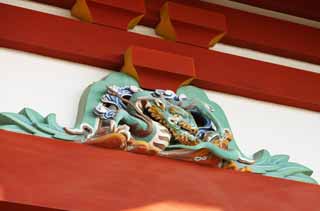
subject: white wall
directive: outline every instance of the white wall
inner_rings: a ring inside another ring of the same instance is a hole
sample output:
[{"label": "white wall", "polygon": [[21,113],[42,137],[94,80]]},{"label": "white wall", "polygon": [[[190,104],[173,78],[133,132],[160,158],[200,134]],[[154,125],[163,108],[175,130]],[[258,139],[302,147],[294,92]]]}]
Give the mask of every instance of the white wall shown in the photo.
[{"label": "white wall", "polygon": [[[78,102],[81,94],[86,86],[111,72],[108,70],[28,53],[4,48],[0,48],[0,111],[17,112],[25,106],[31,107],[43,114],[56,113],[59,123],[66,126],[72,126],[75,120]],[[289,154],[293,160],[306,165],[315,170],[314,177],[320,181],[320,157],[319,153],[320,143],[319,127],[320,123],[320,113],[286,106],[279,105],[211,91],[207,91],[210,98],[220,104],[225,110],[240,148],[249,155],[263,148],[267,149],[276,154],[281,153]],[[308,63],[266,54],[236,47],[219,44],[212,49],[220,51],[299,68],[320,73],[320,66]],[[13,4],[43,11],[53,14],[70,17],[69,11],[62,9],[21,0],[0,0],[2,2]],[[134,32],[146,34],[150,36],[156,36],[151,28],[135,27]]]}]

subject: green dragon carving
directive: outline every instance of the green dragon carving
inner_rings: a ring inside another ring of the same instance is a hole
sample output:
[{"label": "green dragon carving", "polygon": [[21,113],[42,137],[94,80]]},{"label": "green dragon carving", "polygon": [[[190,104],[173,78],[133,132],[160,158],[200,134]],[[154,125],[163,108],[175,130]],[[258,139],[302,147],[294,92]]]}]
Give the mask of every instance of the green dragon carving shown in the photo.
[{"label": "green dragon carving", "polygon": [[290,156],[284,155],[270,155],[268,151],[262,150],[249,157],[243,154],[237,145],[233,136],[227,119],[222,109],[215,103],[208,99],[204,91],[194,86],[185,86],[178,89],[176,93],[169,90],[154,90],[150,91],[141,89],[137,81],[128,75],[116,72],[89,86],[82,95],[80,102],[77,120],[74,128],[65,128],[58,125],[54,114],[49,114],[46,118],[30,108],[24,108],[20,113],[0,113],[0,129],[46,137],[55,139],[80,143],[91,144],[112,148],[117,148],[127,151],[141,153],[154,154],[159,156],[195,162],[221,168],[232,169],[244,172],[251,172],[269,176],[317,184],[311,176],[313,171],[302,165],[288,161]]}]

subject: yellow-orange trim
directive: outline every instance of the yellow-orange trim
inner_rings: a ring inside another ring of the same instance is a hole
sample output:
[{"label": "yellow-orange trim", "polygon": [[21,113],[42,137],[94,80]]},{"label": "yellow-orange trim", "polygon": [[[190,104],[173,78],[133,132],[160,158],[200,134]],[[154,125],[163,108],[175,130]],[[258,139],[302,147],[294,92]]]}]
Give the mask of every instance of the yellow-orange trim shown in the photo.
[{"label": "yellow-orange trim", "polygon": [[218,42],[224,37],[225,33],[224,32],[212,38],[211,41],[210,40],[208,47],[209,45],[209,48],[213,46]]},{"label": "yellow-orange trim", "polygon": [[168,40],[176,41],[176,34],[170,18],[168,7],[168,2],[162,6],[162,7],[160,11],[160,17],[161,19],[155,30],[156,34],[157,34]]},{"label": "yellow-orange trim", "polygon": [[73,6],[71,10],[71,15],[78,18],[83,21],[90,22],[94,21],[93,20],[93,19],[88,6],[86,0],[77,0],[75,4]]},{"label": "yellow-orange trim", "polygon": [[140,15],[132,19],[128,24],[127,29],[132,29],[139,23],[142,18],[143,18],[144,14]]},{"label": "yellow-orange trim", "polygon": [[179,87],[189,85],[192,81],[194,78],[195,77],[192,77],[186,80],[182,83],[181,83]]},{"label": "yellow-orange trim", "polygon": [[124,64],[121,69],[121,71],[130,75],[136,79],[138,82],[139,80],[138,75],[136,70],[133,64],[132,51],[132,47],[129,47],[126,51],[124,55]]},{"label": "yellow-orange trim", "polygon": [[240,172],[252,172],[252,169],[249,167],[247,166],[242,168],[241,167]]}]

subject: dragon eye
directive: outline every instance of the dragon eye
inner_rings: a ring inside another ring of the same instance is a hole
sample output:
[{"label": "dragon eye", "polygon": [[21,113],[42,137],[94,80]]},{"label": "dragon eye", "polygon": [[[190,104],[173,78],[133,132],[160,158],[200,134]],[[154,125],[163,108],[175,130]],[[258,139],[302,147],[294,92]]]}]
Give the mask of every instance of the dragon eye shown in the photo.
[{"label": "dragon eye", "polygon": [[178,123],[178,118],[173,116],[174,117],[169,117],[168,119],[171,123],[176,124]]}]

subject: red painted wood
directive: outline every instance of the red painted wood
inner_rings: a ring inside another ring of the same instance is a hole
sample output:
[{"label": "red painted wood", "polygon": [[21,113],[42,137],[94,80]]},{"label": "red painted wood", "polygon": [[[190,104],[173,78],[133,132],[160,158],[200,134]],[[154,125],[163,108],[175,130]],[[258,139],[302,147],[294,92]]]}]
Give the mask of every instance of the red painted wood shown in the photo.
[{"label": "red painted wood", "polygon": [[320,195],[320,186],[246,173],[238,172],[213,168],[192,163],[107,149],[31,136],[4,131],[0,131],[0,152],[2,159],[0,159],[0,189],[2,193],[1,200],[18,203],[67,210],[88,211],[113,210],[142,210],[195,211],[199,210],[214,211],[257,211],[284,210],[289,211],[314,210]]},{"label": "red painted wood", "polygon": [[89,3],[90,2],[94,2],[98,3],[102,5],[109,6],[117,8],[121,8],[128,11],[132,11],[138,13],[143,13],[145,8],[143,0],[120,0],[122,1],[116,0],[85,0]]},{"label": "red painted wood", "polygon": [[201,87],[268,101],[314,110],[320,112],[320,96],[316,90],[320,90],[320,74],[300,70],[292,68],[249,59],[183,44],[170,42],[160,39],[91,24],[84,23],[73,20],[6,5],[0,3],[0,46],[23,50],[82,63],[119,70],[123,62],[123,55],[128,47],[134,45],[186,56],[194,58],[196,73],[196,78],[193,83]]},{"label": "red painted wood", "polygon": [[221,14],[216,13],[208,11],[208,10],[199,9],[194,7],[186,6],[185,5],[172,2],[168,2],[169,12],[170,17],[174,20],[180,22],[184,22],[187,24],[193,25],[201,27],[215,30],[219,31],[223,31],[222,32],[226,30],[226,26],[225,17]]},{"label": "red painted wood", "polygon": [[28,205],[29,204],[14,203],[12,202],[0,201],[0,210],[5,211],[67,211],[65,210],[57,209],[44,207]]},{"label": "red painted wood", "polygon": [[74,4],[77,1],[75,0],[31,0],[33,1],[42,3],[51,5],[59,7],[66,9],[71,9]]},{"label": "red painted wood", "polygon": [[144,0],[109,0],[105,1],[99,0],[86,0],[87,4],[93,19],[93,23],[103,25],[110,26],[126,30],[128,29],[128,25],[131,20],[145,13],[144,4]]},{"label": "red painted wood", "polygon": [[[307,61],[313,63],[320,64],[320,29],[318,29],[277,19],[238,10],[222,6],[196,0],[170,0],[174,2],[203,9],[222,14],[226,17],[228,29],[228,34],[220,41],[223,43],[251,49],[290,58]],[[146,14],[140,24],[155,27],[159,21],[159,12],[161,7],[167,0],[146,0]],[[71,0],[65,0],[65,3],[59,3],[60,1],[56,0],[52,0],[54,5],[59,5],[65,6],[69,5]],[[47,2],[51,0],[35,0],[39,2]]]},{"label": "red painted wood", "polygon": [[165,89],[176,90],[184,82],[195,77],[195,68],[193,58],[165,52],[136,46],[131,46],[132,60],[132,64],[137,72],[140,85],[144,88],[151,89],[158,89],[160,88]]},{"label": "red painted wood", "polygon": [[279,1],[263,0],[232,0],[239,2],[259,7],[271,10],[289,14],[301,17],[318,21],[320,21],[320,1],[316,0],[307,0],[309,1],[301,0],[283,0]]},{"label": "red painted wood", "polygon": [[189,77],[195,77],[195,71],[193,58],[179,55],[180,54],[175,54],[163,51],[155,50],[136,46],[132,46],[133,63],[137,69],[140,67],[156,69],[165,72],[182,75]]},{"label": "red painted wood", "polygon": [[[221,41],[223,43],[256,50],[268,53],[291,58],[308,61],[314,63],[320,64],[320,29],[310,27],[255,14],[242,11],[196,0],[171,0],[174,2],[196,7],[214,12],[223,14],[226,18],[227,22],[228,32]],[[142,23],[154,27],[159,20],[158,13],[159,9],[166,0],[147,0],[147,11]]]},{"label": "red painted wood", "polygon": [[172,2],[167,2],[167,11],[174,29],[176,37],[176,41],[203,47],[208,49],[210,41],[214,38],[220,36],[222,37],[227,31],[226,19],[224,15],[220,13],[216,13],[211,11],[183,5]]}]

